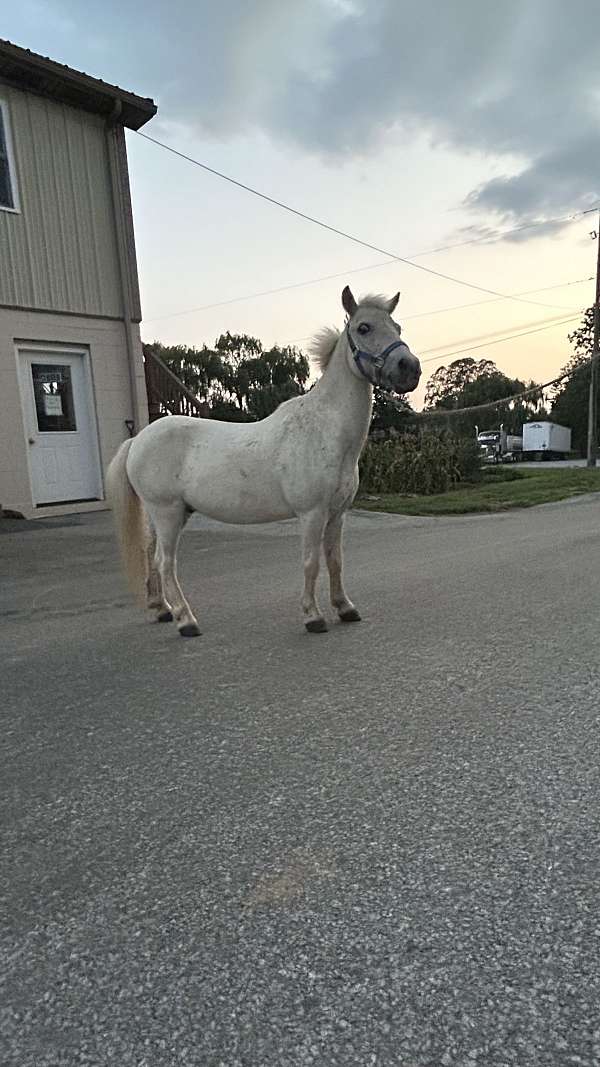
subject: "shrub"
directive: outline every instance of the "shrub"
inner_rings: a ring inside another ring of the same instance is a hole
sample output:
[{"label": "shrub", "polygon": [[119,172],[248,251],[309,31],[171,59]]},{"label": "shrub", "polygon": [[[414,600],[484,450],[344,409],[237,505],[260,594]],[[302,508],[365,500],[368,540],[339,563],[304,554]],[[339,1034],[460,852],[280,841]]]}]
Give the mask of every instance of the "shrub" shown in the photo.
[{"label": "shrub", "polygon": [[395,493],[409,495],[430,495],[447,491],[459,482],[468,481],[478,481],[481,477],[481,466],[477,441],[429,432],[419,436],[405,435],[398,439],[367,443],[360,462],[361,483],[360,488],[363,493]]}]

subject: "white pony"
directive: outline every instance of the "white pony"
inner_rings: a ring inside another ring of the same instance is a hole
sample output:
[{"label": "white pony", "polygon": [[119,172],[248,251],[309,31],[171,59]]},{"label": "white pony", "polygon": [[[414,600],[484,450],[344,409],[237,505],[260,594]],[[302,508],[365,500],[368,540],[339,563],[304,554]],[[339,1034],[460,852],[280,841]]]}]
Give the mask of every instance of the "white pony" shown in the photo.
[{"label": "white pony", "polygon": [[400,327],[390,318],[400,298],[365,297],[358,304],[347,286],[341,296],[348,319],[344,332],[327,328],[315,340],[313,351],[323,374],[310,392],[286,402],[264,420],[248,424],[229,423],[183,416],[167,416],[148,425],[135,438],[124,441],[107,469],[108,497],[114,510],[125,563],[132,585],[141,591],[145,579],[148,607],[156,612],[158,621],[176,621],[181,636],[197,636],[201,631],[176,577],[176,553],[180,535],[188,516],[194,512],[228,523],[263,523],[298,517],[301,527],[304,570],[303,617],[308,632],[326,632],[327,625],[314,597],[322,545],[330,577],[331,602],[342,622],[360,621],[359,613],[345,592],[342,581],[342,531],[345,512],[351,505],[358,487],[358,460],[367,436],[371,417],[373,385],[403,393],[416,389],[421,373],[419,361],[400,337]]}]

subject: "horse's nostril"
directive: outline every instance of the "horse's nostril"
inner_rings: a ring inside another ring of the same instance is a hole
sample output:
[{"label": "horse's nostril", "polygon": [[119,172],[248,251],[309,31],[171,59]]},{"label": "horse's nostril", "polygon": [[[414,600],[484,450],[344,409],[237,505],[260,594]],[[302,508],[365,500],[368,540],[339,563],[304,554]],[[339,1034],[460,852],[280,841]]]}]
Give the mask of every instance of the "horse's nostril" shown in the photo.
[{"label": "horse's nostril", "polygon": [[404,375],[413,377],[420,376],[420,364],[413,356],[402,356],[399,360],[399,370]]}]

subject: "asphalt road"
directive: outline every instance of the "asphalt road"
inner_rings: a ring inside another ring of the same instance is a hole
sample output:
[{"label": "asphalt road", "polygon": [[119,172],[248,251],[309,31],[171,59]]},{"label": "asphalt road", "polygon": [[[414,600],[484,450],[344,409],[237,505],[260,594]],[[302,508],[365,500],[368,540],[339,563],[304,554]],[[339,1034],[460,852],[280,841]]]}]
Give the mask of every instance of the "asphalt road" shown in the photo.
[{"label": "asphalt road", "polygon": [[440,520],[354,514],[347,539],[348,585],[365,621],[307,636],[300,622],[298,544],[294,525],[257,529],[190,529],[182,544],[182,577],[205,630],[202,639],[183,641],[172,626],[146,623],[124,591],[105,514],[72,525],[24,526],[0,537],[3,850],[3,916],[0,1060],[4,1067],[223,1065],[229,1067],[336,1065],[587,1067],[600,1064],[600,736],[600,497],[500,516]]}]

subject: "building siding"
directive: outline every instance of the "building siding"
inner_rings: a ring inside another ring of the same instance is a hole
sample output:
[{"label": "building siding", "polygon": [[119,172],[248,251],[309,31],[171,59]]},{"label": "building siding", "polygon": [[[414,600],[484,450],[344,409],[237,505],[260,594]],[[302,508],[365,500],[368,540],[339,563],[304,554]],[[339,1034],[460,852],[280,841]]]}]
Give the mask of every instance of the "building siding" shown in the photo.
[{"label": "building siding", "polygon": [[105,125],[102,119],[30,93],[0,83],[0,97],[8,106],[21,213],[0,211],[0,306],[119,318],[123,316],[122,294]]}]

